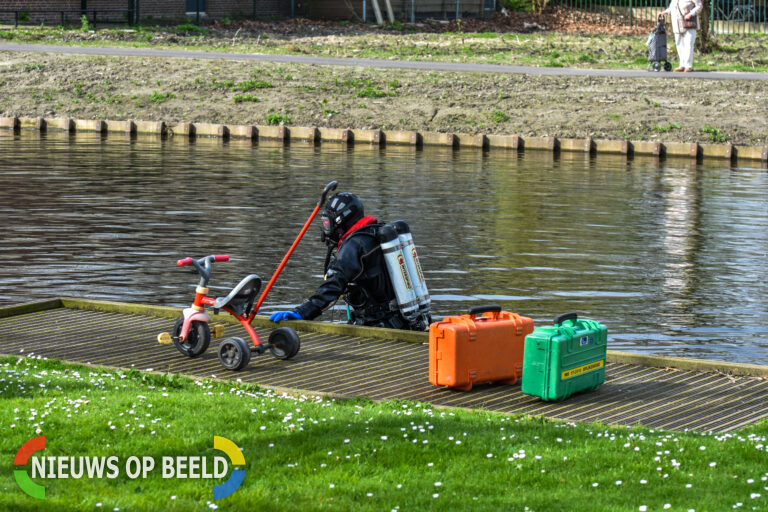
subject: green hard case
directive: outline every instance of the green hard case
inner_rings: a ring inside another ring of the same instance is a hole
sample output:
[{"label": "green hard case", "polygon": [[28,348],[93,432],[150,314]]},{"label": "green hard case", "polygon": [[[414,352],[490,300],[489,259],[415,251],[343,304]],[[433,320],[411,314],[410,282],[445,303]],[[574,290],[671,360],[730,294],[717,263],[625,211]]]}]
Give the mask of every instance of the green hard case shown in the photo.
[{"label": "green hard case", "polygon": [[577,392],[595,389],[605,381],[605,369],[607,345],[607,327],[594,320],[578,319],[577,313],[567,313],[556,318],[554,327],[538,327],[525,338],[522,383],[521,389],[523,393],[540,397],[546,401],[556,401],[563,400]]}]

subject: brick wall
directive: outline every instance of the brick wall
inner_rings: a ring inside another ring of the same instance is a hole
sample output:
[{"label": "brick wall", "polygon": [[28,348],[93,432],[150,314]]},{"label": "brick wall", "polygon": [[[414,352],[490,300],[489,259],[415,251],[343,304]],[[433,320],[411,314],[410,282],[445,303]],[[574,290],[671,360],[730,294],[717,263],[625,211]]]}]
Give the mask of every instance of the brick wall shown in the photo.
[{"label": "brick wall", "polygon": [[[55,10],[72,11],[79,11],[82,7],[82,0],[0,0],[0,9],[8,9],[25,11],[29,21],[20,20],[21,22],[35,24],[43,23],[50,24],[60,24],[62,20],[60,13],[36,13],[35,11]],[[128,0],[87,0],[87,9],[128,9]],[[80,23],[80,13],[64,13],[64,23]],[[124,23],[127,19],[124,14],[115,14],[109,15],[105,13],[98,16],[103,19],[108,16]],[[1,14],[0,19],[3,23],[13,22],[14,14]]]},{"label": "brick wall", "polygon": [[[255,6],[257,18],[288,17],[291,12],[291,0],[232,0],[205,0],[205,13],[209,19],[229,18],[252,18]],[[186,0],[139,0],[139,9],[142,19],[149,17],[166,19],[170,21],[180,21],[186,19]],[[0,0],[0,9],[29,10],[27,11],[56,9],[63,10],[81,10],[82,0]],[[127,9],[135,5],[136,0],[87,0],[87,9]],[[57,15],[45,15],[30,13],[30,22],[58,23],[61,18]],[[5,21],[12,20],[14,15],[3,15],[0,20]],[[73,14],[69,15],[71,21],[80,17]]]},{"label": "brick wall", "polygon": [[[228,17],[247,18],[252,18],[255,3],[257,17],[266,18],[264,17],[286,16],[290,15],[290,0],[241,0],[206,0],[205,13],[210,18],[216,19]],[[142,18],[146,16],[161,17],[172,17],[185,16],[187,0],[140,0],[140,10]]]},{"label": "brick wall", "polygon": [[2,0],[0,3],[0,9],[15,9],[35,10],[58,9],[80,9],[81,5],[81,0]]}]

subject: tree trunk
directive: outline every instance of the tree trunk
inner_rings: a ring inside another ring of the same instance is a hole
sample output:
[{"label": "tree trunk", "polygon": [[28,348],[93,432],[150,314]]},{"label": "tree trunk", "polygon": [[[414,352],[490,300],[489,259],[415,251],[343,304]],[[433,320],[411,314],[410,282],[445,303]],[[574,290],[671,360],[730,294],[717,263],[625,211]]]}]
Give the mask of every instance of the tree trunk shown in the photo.
[{"label": "tree trunk", "polygon": [[699,16],[700,24],[701,27],[697,34],[696,42],[699,52],[703,54],[711,53],[717,46],[710,31],[710,4],[711,0],[702,0],[703,8]]}]

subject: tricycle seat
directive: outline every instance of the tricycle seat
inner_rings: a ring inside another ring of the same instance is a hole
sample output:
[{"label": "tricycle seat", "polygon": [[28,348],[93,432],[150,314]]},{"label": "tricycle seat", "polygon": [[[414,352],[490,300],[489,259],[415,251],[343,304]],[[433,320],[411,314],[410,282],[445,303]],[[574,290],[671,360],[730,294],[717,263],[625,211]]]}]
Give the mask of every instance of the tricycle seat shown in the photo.
[{"label": "tricycle seat", "polygon": [[241,280],[239,284],[234,287],[226,297],[222,297],[216,298],[213,305],[214,309],[220,309],[226,306],[236,313],[245,316],[249,315],[251,311],[262,284],[260,277],[256,274],[252,274]]}]

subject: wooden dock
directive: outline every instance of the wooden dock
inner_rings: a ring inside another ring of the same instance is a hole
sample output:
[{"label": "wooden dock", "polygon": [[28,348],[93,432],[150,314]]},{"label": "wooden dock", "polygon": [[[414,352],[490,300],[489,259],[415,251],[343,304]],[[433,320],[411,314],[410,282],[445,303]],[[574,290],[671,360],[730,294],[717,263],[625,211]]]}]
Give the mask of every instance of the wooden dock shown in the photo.
[{"label": "wooden dock", "polygon": [[[735,430],[768,417],[768,367],[676,358],[665,358],[609,351],[605,384],[593,392],[576,395],[562,402],[547,402],[521,393],[519,385],[481,385],[466,393],[432,386],[427,380],[428,350],[426,334],[316,322],[286,322],[300,332],[301,350],[292,360],[277,360],[268,354],[253,356],[248,367],[237,373],[222,368],[215,353],[219,340],[213,339],[206,355],[190,360],[173,347],[157,343],[157,333],[170,330],[180,311],[174,308],[62,298],[0,308],[0,354],[22,356],[36,355],[74,362],[209,378],[236,379],[276,389],[345,397],[365,397],[376,400],[398,399],[427,402],[437,407],[477,408],[507,413],[521,413],[574,422],[601,422],[614,425],[636,425],[680,431],[685,430],[725,432]],[[224,324],[227,336],[248,337],[240,325],[232,322],[228,315],[213,316],[214,324]],[[275,325],[258,316],[253,325],[264,341]]]}]

